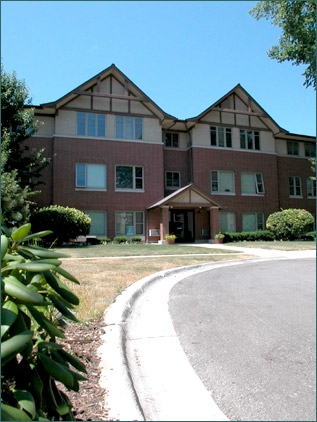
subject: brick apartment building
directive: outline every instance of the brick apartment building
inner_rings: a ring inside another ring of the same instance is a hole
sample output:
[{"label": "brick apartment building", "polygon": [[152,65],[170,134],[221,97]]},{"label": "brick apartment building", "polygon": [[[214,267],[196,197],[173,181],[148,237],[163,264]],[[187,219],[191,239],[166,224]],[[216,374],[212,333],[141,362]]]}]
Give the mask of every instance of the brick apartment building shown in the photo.
[{"label": "brick apartment building", "polygon": [[45,123],[30,140],[31,147],[44,147],[47,155],[54,157],[51,165],[44,170],[43,177],[46,184],[41,186],[42,192],[37,198],[39,206],[55,204],[77,208],[87,213],[92,219],[91,234],[98,237],[137,236],[148,242],[163,240],[166,233],[175,233],[180,241],[192,242],[211,238],[219,231],[250,231],[264,229],[267,215],[283,208],[303,208],[315,215],[316,185],[308,158],[316,155],[316,138],[309,136],[293,134],[281,128],[239,84],[198,116],[182,120],[166,113],[113,64],[105,70],[56,101],[35,107],[36,118]]}]

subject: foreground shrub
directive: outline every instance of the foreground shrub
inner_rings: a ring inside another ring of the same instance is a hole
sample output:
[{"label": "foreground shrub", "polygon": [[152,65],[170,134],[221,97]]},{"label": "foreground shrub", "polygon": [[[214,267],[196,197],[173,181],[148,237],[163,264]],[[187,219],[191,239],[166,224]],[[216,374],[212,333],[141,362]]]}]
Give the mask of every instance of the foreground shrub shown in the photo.
[{"label": "foreground shrub", "polygon": [[292,240],[300,238],[301,235],[303,235],[312,229],[314,221],[313,216],[307,211],[303,209],[287,209],[271,214],[267,219],[266,224],[266,228],[274,234],[277,239],[288,240]]},{"label": "foreground shrub", "polygon": [[224,242],[229,243],[227,242],[249,241],[271,241],[275,238],[273,233],[267,230],[257,230],[259,231],[245,232],[227,232],[225,233]]},{"label": "foreground shrub", "polygon": [[46,242],[55,242],[60,245],[61,244],[70,240],[68,239],[74,239],[79,236],[86,236],[90,230],[91,221],[90,217],[78,209],[56,205],[42,208],[32,213],[30,221],[33,229],[36,232],[46,230],[50,230],[54,233],[46,238]]},{"label": "foreground shrub", "polygon": [[1,246],[2,270],[1,335],[1,420],[6,421],[18,421],[31,420],[42,421],[53,420],[58,421],[75,420],[72,410],[72,405],[66,393],[60,390],[59,384],[63,384],[68,390],[79,391],[79,382],[87,379],[81,374],[86,372],[85,365],[66,349],[61,341],[65,337],[64,330],[68,320],[78,322],[74,314],[74,307],[79,304],[79,298],[61,281],[60,275],[77,284],[76,279],[61,267],[60,258],[68,256],[63,254],[29,244],[52,232],[47,231],[30,235],[31,225],[25,224],[11,234],[8,229],[2,227]]},{"label": "foreground shrub", "polygon": [[118,244],[127,243],[127,238],[123,237],[116,237],[112,240],[116,243],[120,243]]}]

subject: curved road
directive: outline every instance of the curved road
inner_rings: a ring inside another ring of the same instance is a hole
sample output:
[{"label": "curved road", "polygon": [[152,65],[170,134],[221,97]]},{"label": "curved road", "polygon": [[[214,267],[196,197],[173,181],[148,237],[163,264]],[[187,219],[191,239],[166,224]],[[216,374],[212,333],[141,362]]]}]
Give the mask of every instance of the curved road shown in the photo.
[{"label": "curved road", "polygon": [[175,331],[188,358],[195,371],[219,407],[230,420],[274,420],[311,421],[316,420],[315,406],[316,400],[315,386],[316,370],[315,362],[316,350],[316,259],[296,259],[294,260],[275,260],[251,263],[237,267],[230,266],[200,273],[189,277],[177,283],[170,292],[169,301],[169,311],[172,318]]}]

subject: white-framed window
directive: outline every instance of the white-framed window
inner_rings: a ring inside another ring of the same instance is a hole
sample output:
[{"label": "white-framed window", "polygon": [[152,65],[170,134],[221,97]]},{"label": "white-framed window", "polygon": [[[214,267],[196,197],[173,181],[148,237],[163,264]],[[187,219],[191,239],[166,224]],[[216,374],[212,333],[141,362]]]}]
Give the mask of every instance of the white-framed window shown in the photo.
[{"label": "white-framed window", "polygon": [[232,194],[236,193],[235,192],[234,176],[234,172],[232,171],[212,171],[211,174],[211,193]]},{"label": "white-framed window", "polygon": [[296,141],[287,141],[287,154],[289,155],[293,155],[298,156],[299,154],[299,143]]},{"label": "white-framed window", "polygon": [[116,139],[127,139],[142,140],[142,131],[143,123],[142,118],[126,116],[116,116]]},{"label": "white-framed window", "polygon": [[215,146],[222,147],[231,148],[232,146],[232,133],[231,128],[227,128],[214,126],[210,126],[210,134],[211,146]]},{"label": "white-framed window", "polygon": [[289,178],[289,196],[292,197],[302,197],[302,190],[301,183],[301,179],[300,177],[292,176],[290,177]]},{"label": "white-framed window", "polygon": [[107,213],[104,211],[85,211],[85,212],[91,219],[91,225],[89,234],[93,236],[102,237],[107,236]]},{"label": "white-framed window", "polygon": [[116,236],[125,236],[144,235],[144,213],[140,211],[119,211],[115,213],[116,225]]},{"label": "white-framed window", "polygon": [[144,191],[144,174],[143,167],[139,166],[116,165],[115,169],[116,175],[115,173],[116,183],[116,190],[129,190]]},{"label": "white-framed window", "polygon": [[307,143],[306,142],[304,146],[305,150],[305,157],[312,157],[312,158],[316,157],[316,144]]},{"label": "white-framed window", "polygon": [[316,198],[316,179],[308,178],[307,181],[307,194],[308,198]]},{"label": "white-framed window", "polygon": [[248,232],[252,231],[263,230],[264,228],[264,217],[263,213],[253,213],[249,212],[251,213],[243,213],[242,216],[242,231]]},{"label": "white-framed window", "polygon": [[164,143],[165,147],[174,148],[179,148],[179,134],[174,132],[166,132],[165,135]]},{"label": "white-framed window", "polygon": [[79,188],[85,189],[100,190],[98,189],[104,190],[107,188],[106,179],[106,165],[102,164],[96,164],[76,163],[76,187]]},{"label": "white-framed window", "polygon": [[241,193],[247,195],[255,195],[260,194],[260,195],[265,193],[264,186],[263,177],[261,173],[241,173]]},{"label": "white-framed window", "polygon": [[229,232],[235,232],[236,230],[236,216],[234,212],[221,212],[219,213],[220,219],[220,230],[222,233]]},{"label": "white-framed window", "polygon": [[242,149],[255,150],[260,150],[260,132],[258,131],[253,131],[242,129],[240,131],[240,148]]},{"label": "white-framed window", "polygon": [[181,185],[180,172],[168,171],[165,174],[165,187],[171,189],[178,189]]},{"label": "white-framed window", "polygon": [[102,137],[106,137],[106,116],[103,114],[92,113],[78,112],[77,115],[77,135],[80,136]]}]

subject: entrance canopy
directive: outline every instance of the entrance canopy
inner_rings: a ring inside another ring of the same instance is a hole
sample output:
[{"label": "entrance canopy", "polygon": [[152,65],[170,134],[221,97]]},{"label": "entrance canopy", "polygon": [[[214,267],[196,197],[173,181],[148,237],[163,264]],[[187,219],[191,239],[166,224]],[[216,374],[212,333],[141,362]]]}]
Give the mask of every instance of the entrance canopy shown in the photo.
[{"label": "entrance canopy", "polygon": [[186,186],[181,188],[164,198],[149,207],[148,206],[148,210],[164,207],[175,208],[209,208],[214,207],[221,208],[221,206],[212,200],[212,198],[192,183],[190,184]]}]

